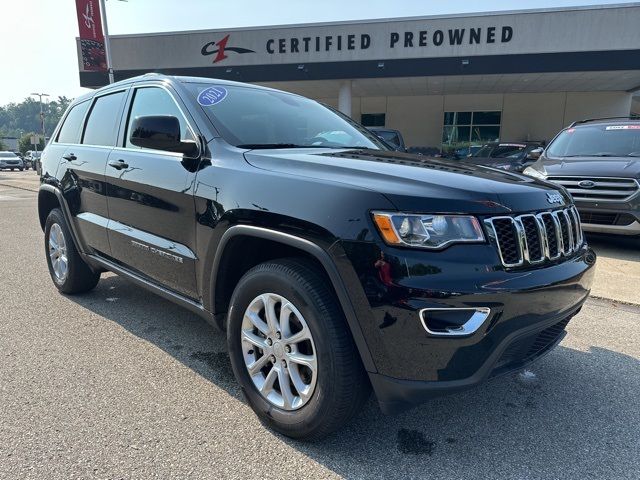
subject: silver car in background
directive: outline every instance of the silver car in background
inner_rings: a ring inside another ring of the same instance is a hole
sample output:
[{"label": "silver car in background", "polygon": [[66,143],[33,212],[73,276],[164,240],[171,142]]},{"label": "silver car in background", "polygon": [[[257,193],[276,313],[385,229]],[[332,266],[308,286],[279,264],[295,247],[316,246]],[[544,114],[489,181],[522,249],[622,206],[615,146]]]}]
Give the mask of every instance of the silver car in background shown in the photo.
[{"label": "silver car in background", "polygon": [[10,169],[12,171],[16,169],[23,171],[24,169],[24,164],[22,160],[14,152],[8,151],[0,151],[0,170],[6,169]]}]

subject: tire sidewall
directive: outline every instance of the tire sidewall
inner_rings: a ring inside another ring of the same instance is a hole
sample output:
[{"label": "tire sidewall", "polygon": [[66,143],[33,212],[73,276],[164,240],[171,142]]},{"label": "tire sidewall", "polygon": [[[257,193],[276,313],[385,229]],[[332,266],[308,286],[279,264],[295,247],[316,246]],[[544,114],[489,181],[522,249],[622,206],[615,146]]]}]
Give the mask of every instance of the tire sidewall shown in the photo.
[{"label": "tire sidewall", "polygon": [[[332,357],[328,330],[325,324],[319,320],[320,309],[310,294],[284,272],[263,270],[251,272],[241,279],[231,301],[227,333],[228,348],[234,373],[252,409],[264,420],[277,422],[273,427],[277,429],[281,426],[295,430],[306,426],[311,427],[322,422],[325,415],[329,414],[325,399],[331,395],[332,385],[336,375],[336,371]],[[244,312],[252,300],[262,293],[273,293],[283,296],[299,310],[311,331],[318,365],[316,386],[311,399],[301,408],[291,411],[281,409],[268,402],[258,391],[249,375],[244,362],[241,339],[241,329]]]},{"label": "tire sidewall", "polygon": [[[73,274],[74,267],[73,257],[75,252],[75,248],[73,244],[73,240],[62,213],[59,209],[53,209],[47,218],[45,226],[45,243],[46,259],[50,275],[55,285],[59,290],[64,291]],[[64,281],[60,281],[55,274],[53,268],[50,255],[49,254],[49,237],[51,228],[54,224],[58,224],[61,228],[64,238],[67,251],[68,270],[67,275]]]}]

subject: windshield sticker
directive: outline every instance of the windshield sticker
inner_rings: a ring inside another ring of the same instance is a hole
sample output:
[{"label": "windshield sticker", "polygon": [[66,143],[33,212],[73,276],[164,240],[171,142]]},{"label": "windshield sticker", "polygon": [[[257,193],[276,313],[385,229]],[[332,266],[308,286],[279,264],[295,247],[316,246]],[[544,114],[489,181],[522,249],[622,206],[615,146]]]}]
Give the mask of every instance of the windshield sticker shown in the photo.
[{"label": "windshield sticker", "polygon": [[636,129],[640,129],[640,125],[615,125],[613,126],[608,126],[604,129],[607,130],[621,130]]},{"label": "windshield sticker", "polygon": [[198,103],[203,106],[210,106],[215,105],[223,101],[226,97],[228,92],[224,87],[209,87],[204,90],[200,92],[197,98]]}]

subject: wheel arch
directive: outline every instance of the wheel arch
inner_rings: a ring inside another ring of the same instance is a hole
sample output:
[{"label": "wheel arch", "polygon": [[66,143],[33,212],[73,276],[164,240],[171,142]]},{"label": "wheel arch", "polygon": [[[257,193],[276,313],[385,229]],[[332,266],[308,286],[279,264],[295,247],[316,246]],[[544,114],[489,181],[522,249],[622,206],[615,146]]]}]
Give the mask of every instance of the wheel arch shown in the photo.
[{"label": "wheel arch", "polygon": [[[286,233],[261,227],[245,225],[237,225],[228,229],[220,240],[213,262],[207,298],[212,299],[211,307],[219,327],[223,330],[230,298],[233,290],[244,273],[254,266],[265,261],[294,256],[304,258],[317,265],[332,286],[346,319],[349,328],[365,368],[368,372],[376,372],[375,366],[346,287],[329,253],[319,246],[309,240]],[[246,255],[247,251],[258,252]],[[243,259],[238,266],[238,258]],[[254,248],[259,245],[259,249]]]},{"label": "wheel arch", "polygon": [[71,233],[72,239],[77,250],[79,251],[80,255],[84,257],[86,251],[80,239],[67,204],[61,191],[53,185],[45,183],[40,186],[38,194],[38,214],[41,227],[44,231],[46,220],[52,209],[56,208],[60,208],[66,220]]}]

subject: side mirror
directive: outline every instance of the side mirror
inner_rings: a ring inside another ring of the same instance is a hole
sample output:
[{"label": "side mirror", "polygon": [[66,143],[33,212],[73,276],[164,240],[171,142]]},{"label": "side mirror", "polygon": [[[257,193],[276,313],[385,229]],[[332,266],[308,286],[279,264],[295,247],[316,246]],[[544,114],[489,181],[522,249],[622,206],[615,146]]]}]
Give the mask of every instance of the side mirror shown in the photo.
[{"label": "side mirror", "polygon": [[541,146],[530,151],[527,155],[527,160],[538,160],[539,158],[542,154],[544,150]]},{"label": "side mirror", "polygon": [[133,121],[130,142],[138,147],[159,150],[181,153],[188,157],[193,157],[197,155],[198,151],[198,144],[194,141],[181,141],[180,123],[177,117],[169,115],[137,116]]}]

